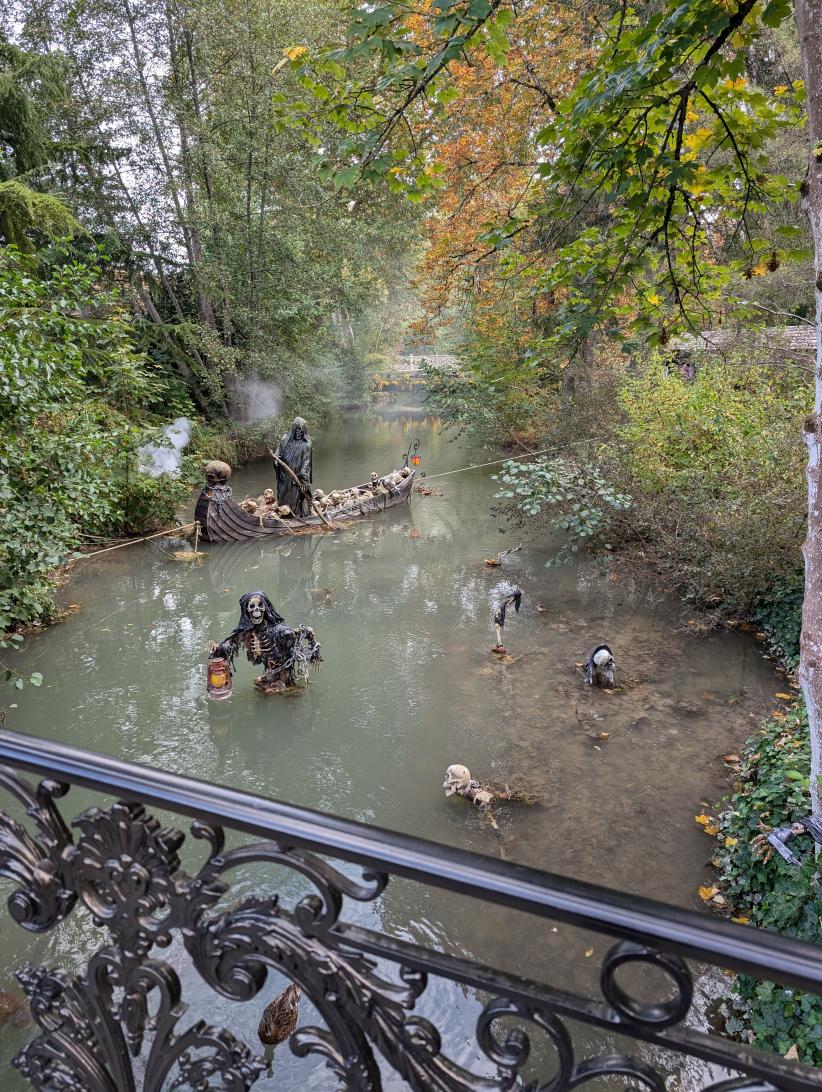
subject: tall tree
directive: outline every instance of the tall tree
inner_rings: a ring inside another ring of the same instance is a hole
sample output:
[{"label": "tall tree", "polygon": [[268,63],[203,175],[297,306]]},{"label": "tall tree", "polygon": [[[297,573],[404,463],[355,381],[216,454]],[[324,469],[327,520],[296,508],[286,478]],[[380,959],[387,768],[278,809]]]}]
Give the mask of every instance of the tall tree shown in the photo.
[{"label": "tall tree", "polygon": [[808,450],[808,533],[804,548],[805,566],[805,588],[799,676],[808,709],[811,734],[811,793],[814,812],[818,814],[822,809],[820,798],[820,777],[822,773],[822,0],[796,0],[796,17],[804,66],[808,108],[810,147],[808,173],[803,189],[814,239],[816,355],[814,411],[806,425],[805,440]]},{"label": "tall tree", "polygon": [[[662,9],[633,10],[624,4],[596,36],[598,57],[535,137],[541,159],[530,201],[484,229],[478,240],[499,253],[507,276],[518,276],[533,260],[512,244],[537,224],[544,258],[530,288],[547,302],[551,313],[544,345],[562,346],[572,359],[597,331],[619,338],[626,348],[667,343],[676,331],[710,324],[734,278],[765,271],[796,255],[788,241],[791,227],[766,220],[768,208],[796,199],[799,179],[784,177],[767,155],[767,143],[783,129],[803,124],[807,88],[810,146],[809,176],[801,186],[814,237],[817,347],[816,400],[805,434],[808,451],[808,536],[805,546],[806,580],[800,677],[808,708],[813,754],[811,786],[813,810],[820,812],[819,776],[822,771],[822,7],[820,0],[797,0],[795,11],[806,80],[762,90],[746,78],[746,55],[764,29],[777,27],[791,15],[789,0],[672,0]],[[515,21],[534,7],[497,0],[438,0],[422,7],[431,28],[427,41],[415,33],[404,2],[353,6],[348,45],[324,56],[295,61],[305,84],[350,133],[325,171],[340,186],[381,173],[416,199],[436,189],[441,166],[435,141],[408,140],[416,111],[435,119],[447,103],[459,110],[459,67],[477,46],[501,58],[509,52]],[[365,82],[356,70],[341,70],[366,55],[374,72]],[[297,112],[296,123],[310,124],[316,107]]]},{"label": "tall tree", "polygon": [[321,48],[335,9],[327,0],[297,5],[281,0],[78,0],[39,0],[25,12],[24,39],[31,47],[66,57],[72,96],[62,117],[66,131],[94,146],[98,154],[68,157],[61,167],[67,189],[83,221],[108,239],[114,259],[127,270],[139,306],[156,331],[157,350],[173,363],[203,407],[224,414],[237,376],[249,374],[277,383],[286,399],[300,400],[307,413],[326,408],[350,373],[351,345],[334,316],[349,314],[354,322],[382,288],[381,268],[399,264],[412,214],[399,197],[380,210],[366,193],[356,202],[330,190],[316,177],[314,150],[278,124],[279,104],[301,94],[283,53],[300,37]]}]

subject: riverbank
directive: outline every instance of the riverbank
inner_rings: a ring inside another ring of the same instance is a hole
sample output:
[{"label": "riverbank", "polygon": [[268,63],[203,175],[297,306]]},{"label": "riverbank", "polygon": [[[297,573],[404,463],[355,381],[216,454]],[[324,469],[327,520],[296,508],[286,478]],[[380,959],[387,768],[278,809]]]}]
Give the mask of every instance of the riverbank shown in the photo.
[{"label": "riverbank", "polygon": [[[809,815],[810,746],[806,713],[800,696],[795,693],[786,709],[774,712],[752,735],[732,766],[735,778],[733,794],[719,813],[714,823],[716,847],[711,863],[716,879],[700,891],[714,909],[743,923],[793,936],[815,943],[822,943],[822,899],[812,837],[802,833],[790,841],[790,849],[801,863],[794,867],[760,838],[765,833],[800,821]],[[813,1065],[822,1065],[822,998],[739,975],[722,1008],[727,1032],[739,1039]]]},{"label": "riverbank", "polygon": [[[620,554],[620,563],[652,571],[662,586],[682,597],[706,622],[757,625],[777,659],[792,668],[796,663],[804,582],[801,550],[806,524],[805,452],[800,431],[813,397],[801,369],[766,363],[750,365],[754,347],[743,344],[723,358],[695,356],[696,377],[688,380],[653,353],[642,361],[599,360],[585,387],[568,397],[519,390],[511,395],[511,405],[526,407],[512,436],[527,449],[556,452],[536,463],[512,454],[512,466],[500,475],[498,495],[502,512],[515,524],[559,533],[565,541],[556,561],[582,549],[604,557]],[[470,431],[509,440],[515,416],[509,406],[482,400],[484,389],[479,378],[467,371],[458,382],[451,375],[434,384],[434,403],[446,414],[457,416]]]}]

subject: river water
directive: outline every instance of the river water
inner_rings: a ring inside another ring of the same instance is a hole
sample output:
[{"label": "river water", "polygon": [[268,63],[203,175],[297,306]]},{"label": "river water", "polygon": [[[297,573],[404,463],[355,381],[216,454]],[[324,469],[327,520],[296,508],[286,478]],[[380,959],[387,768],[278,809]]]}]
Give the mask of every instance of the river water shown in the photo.
[{"label": "river water", "polygon": [[[723,753],[734,751],[783,686],[748,636],[724,632],[697,639],[685,631],[681,605],[638,581],[590,563],[546,569],[554,544],[534,534],[501,569],[487,569],[482,559],[521,540],[517,532],[502,534],[489,513],[495,487],[488,468],[431,480],[443,496],[413,496],[410,503],[336,533],[238,545],[206,545],[203,564],[175,562],[149,542],[78,563],[66,595],[80,610],[29,642],[13,663],[22,671],[43,671],[45,685],[15,694],[9,727],[455,845],[685,906],[699,907],[696,887],[707,880],[711,843],[692,819],[728,788]],[[378,904],[354,907],[353,920],[570,988],[591,989],[607,941],[396,880]],[[207,702],[203,677],[208,641],[224,638],[236,624],[240,594],[260,587],[290,623],[309,622],[323,645],[324,667],[299,697],[265,696],[253,690],[253,666],[238,658],[232,697],[226,703]],[[454,441],[410,402],[341,419],[315,439],[315,484],[328,489],[398,466],[410,439],[420,438],[423,469],[432,475],[495,457]],[[76,969],[104,940],[80,913],[43,938],[14,927],[4,909],[0,929],[0,986],[13,990],[12,969],[28,961]],[[472,992],[433,981],[418,1007],[444,1030],[444,1048],[462,1063],[489,1072],[471,1037],[480,1001]],[[536,806],[499,812],[500,835],[463,800],[443,798],[444,768],[457,761],[477,776],[524,786],[538,798]],[[174,946],[166,957],[181,970],[191,1015],[226,1024],[252,1044],[262,1008],[284,985],[274,974],[259,999],[241,1007],[208,993],[187,971],[184,955]],[[331,1088],[332,1077],[318,1059],[297,1060],[282,1047],[262,1088]],[[601,639],[614,648],[620,689],[612,693],[588,689],[577,666]],[[493,607],[515,581],[525,590],[521,614],[508,614],[505,659],[491,656]],[[232,895],[248,895],[275,881],[287,905],[306,891],[299,875],[241,874]],[[25,1087],[7,1063],[28,1033],[0,1027],[0,1058],[4,1090]],[[271,468],[264,462],[234,474],[237,498],[271,485]],[[690,1088],[705,1071],[672,1060],[675,1087]],[[74,789],[62,807],[71,818],[92,800]],[[300,1022],[318,1022],[311,1004],[303,999]],[[579,1032],[587,1050],[594,1050],[592,1033]]]}]

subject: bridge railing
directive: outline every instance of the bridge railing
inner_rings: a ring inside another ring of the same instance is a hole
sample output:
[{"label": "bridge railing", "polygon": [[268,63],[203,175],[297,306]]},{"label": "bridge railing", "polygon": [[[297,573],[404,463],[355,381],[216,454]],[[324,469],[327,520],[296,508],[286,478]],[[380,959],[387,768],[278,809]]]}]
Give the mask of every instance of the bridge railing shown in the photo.
[{"label": "bridge railing", "polygon": [[[0,728],[0,789],[27,814],[24,822],[0,811],[0,873],[13,882],[7,910],[18,925],[35,933],[48,932],[84,905],[101,931],[101,946],[79,975],[58,967],[26,967],[18,973],[39,1030],[13,1063],[35,1088],[103,1092],[174,1087],[248,1089],[261,1077],[266,1063],[230,1029],[184,1021],[183,982],[160,952],[177,937],[203,982],[225,998],[244,1003],[259,995],[271,967],[299,984],[326,1023],[324,1028],[298,1026],[289,1041],[295,1055],[321,1054],[332,1073],[329,1086],[377,1091],[389,1067],[414,1090],[510,1089],[525,1086],[522,1075],[534,1034],[550,1046],[550,1072],[541,1078],[540,1088],[560,1092],[606,1075],[658,1092],[665,1088],[665,1068],[652,1060],[671,1052],[710,1061],[733,1075],[716,1088],[809,1090],[822,1088],[819,1071],[694,1027],[691,959],[822,994],[822,950],[798,941],[529,868]],[[348,905],[378,901],[394,876],[533,915],[535,930],[545,921],[567,922],[615,939],[600,967],[598,992],[586,997],[554,982],[535,981],[345,921]],[[485,1065],[475,1073],[446,1056],[438,1027],[414,1011],[424,1005],[429,976],[472,988],[486,999],[473,1031]],[[307,893],[288,910],[270,889],[231,905],[231,871],[263,862],[296,870]],[[655,1047],[653,1051],[581,1055],[568,1020]],[[664,1000],[648,1001],[631,995],[617,977],[626,964],[663,971],[670,988]],[[184,831],[162,826],[149,809],[187,817],[203,863],[188,872],[181,863]],[[71,785],[100,794],[103,799],[68,823],[64,814]],[[357,878],[333,864],[329,859],[357,865]],[[240,844],[227,848],[227,831],[241,832]]]}]

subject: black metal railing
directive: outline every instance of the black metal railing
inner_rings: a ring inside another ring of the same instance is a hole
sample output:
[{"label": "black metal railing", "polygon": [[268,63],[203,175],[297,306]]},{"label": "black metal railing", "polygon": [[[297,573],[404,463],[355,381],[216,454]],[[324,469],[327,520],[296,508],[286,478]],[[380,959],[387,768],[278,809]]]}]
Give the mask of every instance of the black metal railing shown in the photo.
[{"label": "black metal railing", "polygon": [[[58,968],[24,968],[18,973],[39,1031],[13,1062],[35,1088],[98,1092],[159,1091],[164,1087],[248,1089],[260,1078],[266,1063],[228,1029],[212,1027],[201,1020],[182,1028],[181,978],[157,951],[179,937],[201,979],[222,996],[241,1003],[259,995],[270,967],[301,985],[326,1023],[326,1028],[298,1027],[289,1042],[297,1056],[320,1053],[343,1088],[377,1090],[386,1064],[415,1090],[520,1089],[531,1043],[523,1029],[503,1026],[505,1017],[536,1028],[551,1047],[550,1073],[538,1087],[558,1092],[606,1075],[662,1092],[666,1077],[644,1057],[610,1053],[578,1058],[566,1019],[714,1063],[735,1075],[712,1088],[822,1090],[820,1071],[690,1026],[693,986],[686,958],[822,994],[822,950],[805,943],[569,879],[26,735],[0,728],[0,787],[24,806],[31,828],[0,811],[0,874],[14,881],[8,909],[18,925],[38,934],[52,929],[82,903],[108,936],[80,976]],[[600,967],[600,997],[583,996],[352,924],[342,917],[346,902],[378,900],[393,875],[617,938]],[[488,996],[474,1033],[488,1065],[480,1075],[447,1058],[436,1026],[413,1011],[423,999],[430,975],[474,988]],[[311,890],[289,911],[271,893],[230,906],[231,870],[263,861],[299,872]],[[672,987],[672,997],[653,1003],[631,996],[616,979],[626,963],[661,969]],[[180,864],[184,833],[161,825],[145,807],[192,817],[191,835],[204,843],[206,862],[190,873]],[[57,804],[73,784],[117,801],[86,809],[68,825]],[[225,830],[241,832],[256,839],[226,849]],[[327,862],[329,856],[362,869],[356,880]],[[388,961],[396,970],[388,974],[372,957]],[[22,769],[41,779],[36,786],[18,773]]]}]

